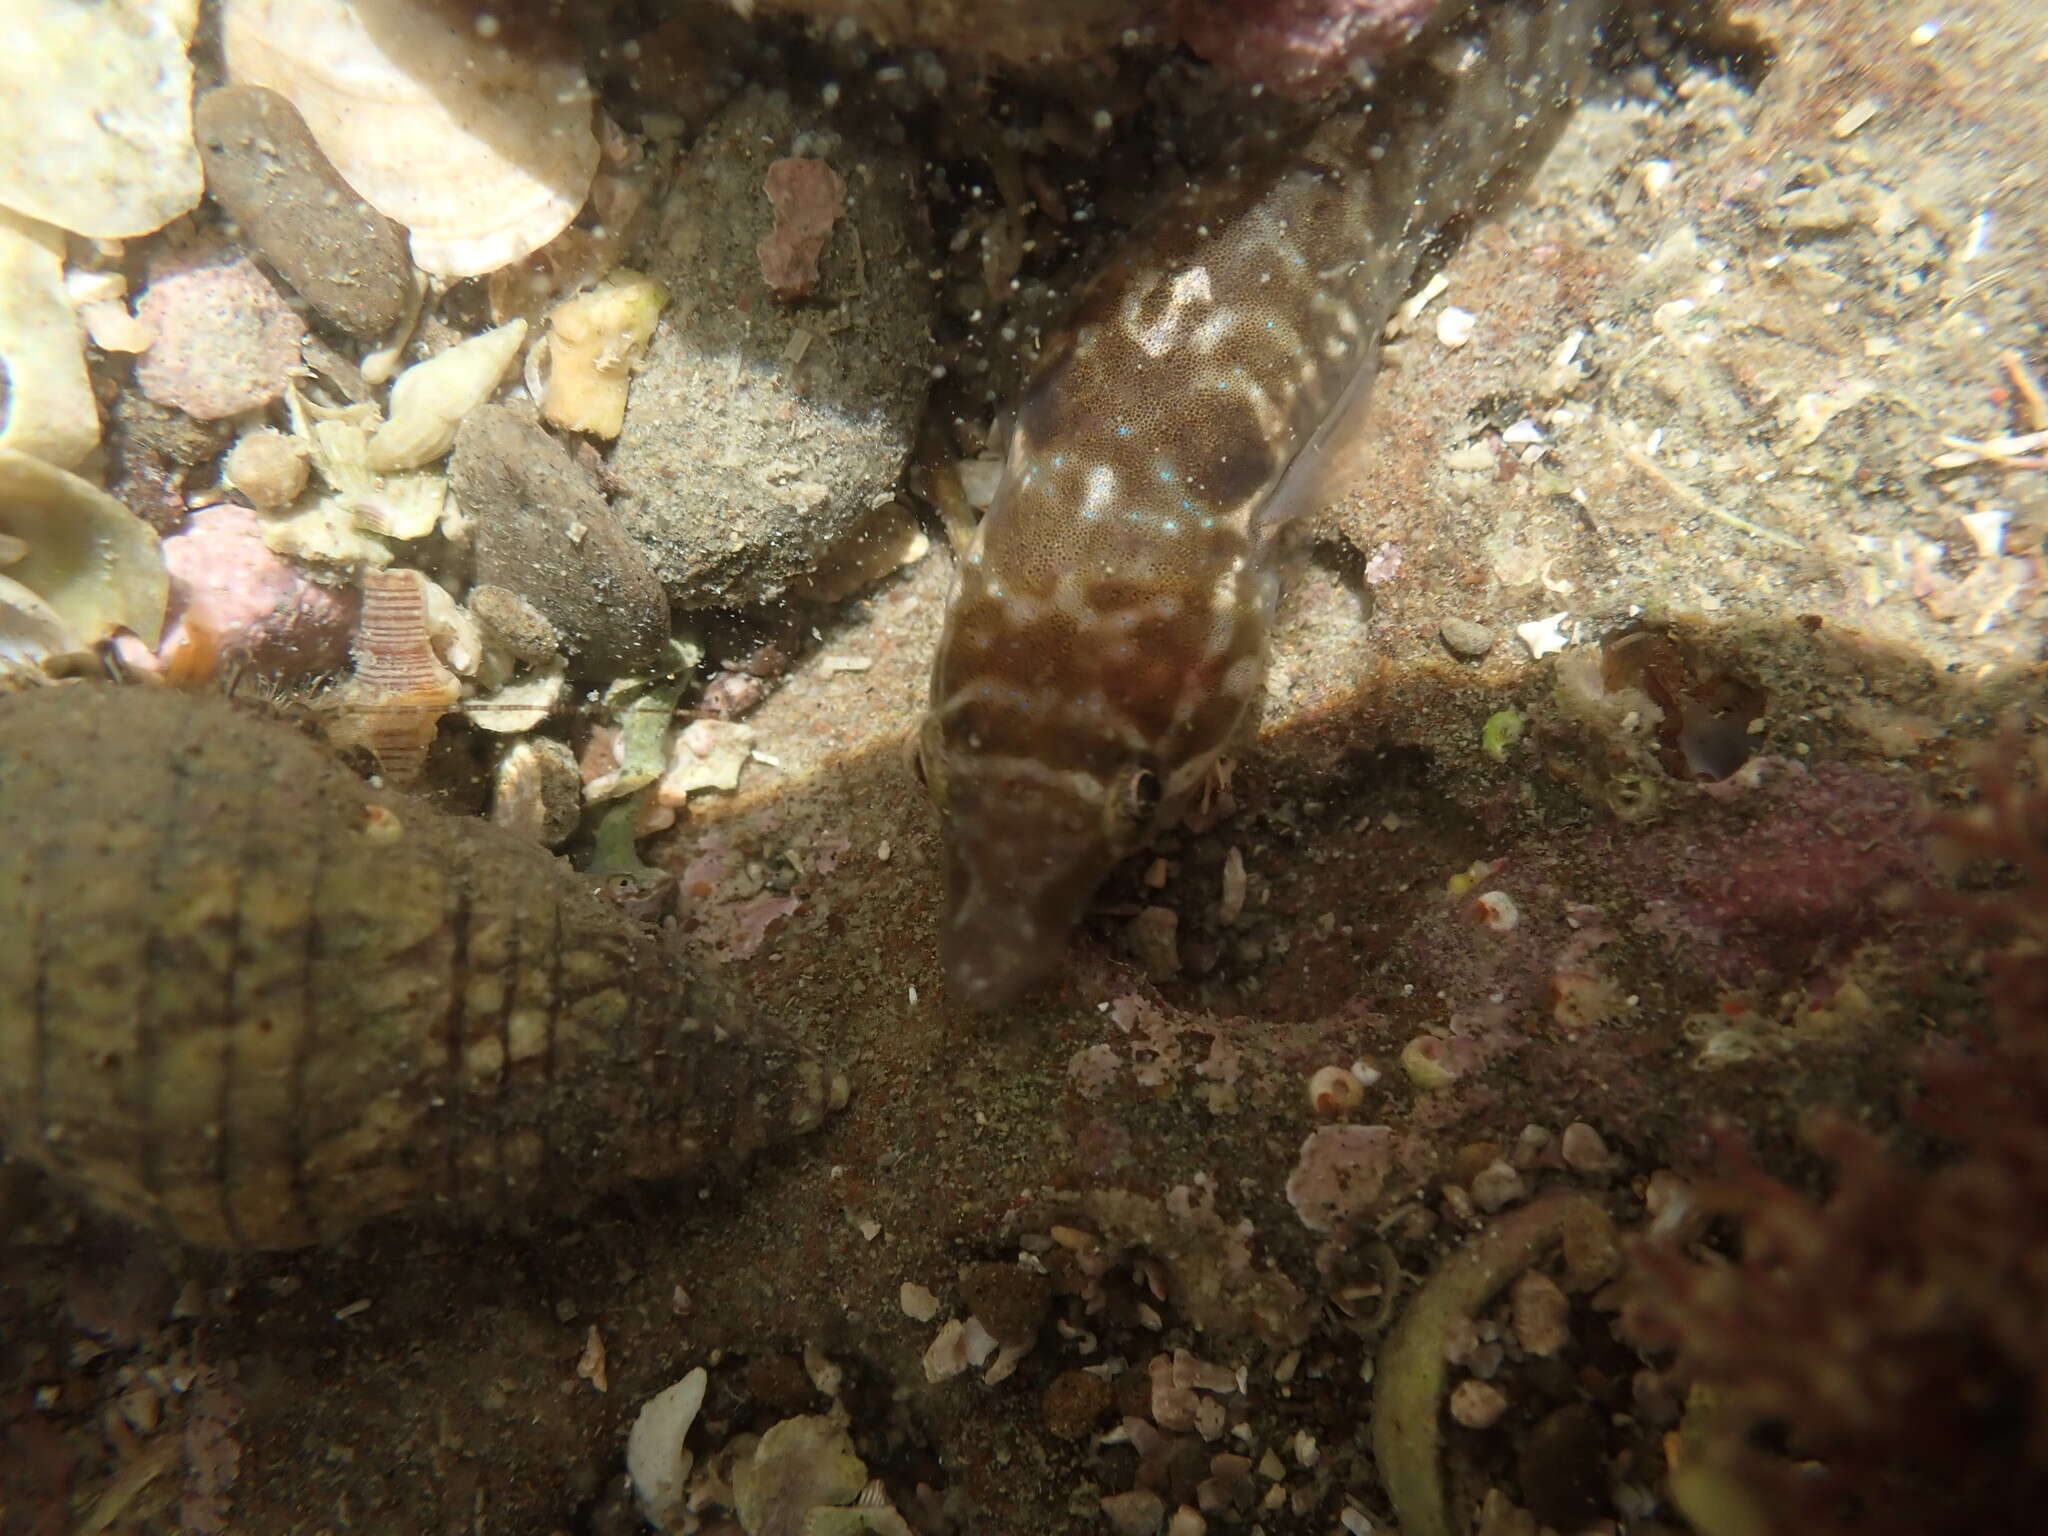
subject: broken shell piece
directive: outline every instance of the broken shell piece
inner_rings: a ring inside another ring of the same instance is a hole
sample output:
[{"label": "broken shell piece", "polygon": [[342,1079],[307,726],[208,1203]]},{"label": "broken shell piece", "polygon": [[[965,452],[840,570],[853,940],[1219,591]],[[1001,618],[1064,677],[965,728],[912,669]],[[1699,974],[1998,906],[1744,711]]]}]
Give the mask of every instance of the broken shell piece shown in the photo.
[{"label": "broken shell piece", "polygon": [[599,159],[588,80],[560,33],[537,24],[504,25],[487,34],[465,9],[422,6],[414,0],[229,0],[222,22],[223,51],[235,82],[265,86],[291,99],[334,168],[366,201],[409,230],[414,261],[428,272],[453,279],[491,272],[546,244],[568,225],[587,198]]},{"label": "broken shell piece", "polygon": [[440,584],[430,580],[425,586],[430,637],[436,653],[451,670],[463,677],[473,677],[478,671],[483,652],[482,629],[477,620]]},{"label": "broken shell piece", "polygon": [[127,283],[123,274],[113,271],[74,271],[65,275],[64,286],[78,319],[95,346],[105,351],[134,354],[146,350],[156,339],[156,330],[133,316],[126,301]]},{"label": "broken shell piece", "polygon": [[0,533],[21,541],[22,557],[8,566],[8,577],[37,594],[81,643],[90,645],[125,627],[153,648],[163,627],[169,584],[156,535],[122,503],[72,474],[21,453],[0,449]]},{"label": "broken shell piece", "polygon": [[227,457],[222,474],[227,484],[245,496],[258,509],[271,512],[283,511],[296,501],[308,482],[309,472],[305,447],[295,439],[272,428],[260,428],[244,433]]},{"label": "broken shell piece", "polygon": [[820,1506],[847,1506],[858,1498],[867,1481],[867,1471],[843,1425],[826,1416],[810,1415],[782,1421],[766,1431],[750,1459],[735,1466],[732,1479],[735,1510],[749,1536],[798,1536],[805,1528],[806,1516]]},{"label": "broken shell piece", "polygon": [[197,0],[128,0],[118,5],[81,5],[75,0],[11,0],[7,13],[10,46],[0,50],[0,93],[10,125],[0,163],[0,204],[92,238],[120,239],[150,234],[198,203],[203,181],[190,123],[191,71],[186,54],[197,19]]},{"label": "broken shell piece", "polygon": [[379,425],[374,405],[320,406],[293,391],[288,400],[294,429],[309,447],[314,467],[334,493],[330,503],[354,526],[383,538],[418,540],[439,528],[447,507],[447,479],[437,471],[395,471],[381,475],[371,466],[370,445]]},{"label": "broken shell piece", "polygon": [[368,441],[369,467],[382,472],[418,468],[449,452],[462,418],[492,395],[519,351],[528,329],[525,320],[517,320],[469,339],[403,372],[393,384],[387,420]]},{"label": "broken shell piece", "polygon": [[46,657],[81,649],[80,644],[53,609],[31,590],[0,574],[0,674],[10,666],[33,667]]},{"label": "broken shell piece", "polygon": [[553,425],[610,439],[620,433],[632,373],[643,358],[669,293],[662,284],[639,274],[621,270],[591,291],[564,302],[551,313],[548,351],[549,374],[541,402],[542,415]]},{"label": "broken shell piece", "polygon": [[575,756],[565,743],[544,736],[515,741],[500,758],[494,778],[491,818],[497,825],[548,848],[557,847],[575,831],[583,808],[580,771]]},{"label": "broken shell piece", "polygon": [[5,370],[4,426],[0,426],[0,447],[28,454],[65,468],[78,464],[99,441],[98,414],[85,366],[83,339],[63,279],[63,236],[51,227],[13,216],[0,208],[0,363]]},{"label": "broken shell piece", "polygon": [[467,711],[472,723],[495,734],[518,734],[534,729],[558,709],[566,690],[566,668],[558,660],[546,668],[515,678],[492,691],[478,695],[470,704]]},{"label": "broken shell piece", "polygon": [[339,746],[363,746],[375,754],[386,781],[399,788],[418,781],[440,720],[460,695],[460,684],[435,655],[430,642],[425,577],[415,570],[372,571],[363,576],[361,612],[354,641],[355,675],[340,691],[341,714],[329,733]]},{"label": "broken shell piece", "polygon": [[678,733],[672,748],[669,768],[660,781],[656,792],[659,803],[672,808],[683,805],[691,792],[708,788],[729,792],[737,789],[742,770],[752,754],[755,735],[753,728],[737,722],[704,718],[693,722]]},{"label": "broken shell piece", "polygon": [[641,1408],[628,1435],[626,1451],[627,1470],[643,1516],[659,1531],[678,1528],[687,1510],[688,1480],[694,1461],[684,1442],[703,1404],[708,1382],[707,1372],[701,1366],[650,1399]]},{"label": "broken shell piece", "polygon": [[892,496],[868,512],[855,527],[821,555],[812,571],[793,584],[792,593],[815,602],[838,602],[896,570],[922,559],[930,550],[929,539],[908,507]]}]

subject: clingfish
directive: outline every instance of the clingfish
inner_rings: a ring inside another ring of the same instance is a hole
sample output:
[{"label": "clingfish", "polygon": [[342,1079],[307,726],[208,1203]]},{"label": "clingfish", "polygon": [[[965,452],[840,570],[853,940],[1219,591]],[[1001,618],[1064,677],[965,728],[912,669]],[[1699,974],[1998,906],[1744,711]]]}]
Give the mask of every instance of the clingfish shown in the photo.
[{"label": "clingfish", "polygon": [[1584,86],[1614,0],[1504,0],[1484,6],[1470,32],[1445,35],[1378,101],[1336,111],[1293,135],[1254,134],[1225,156],[1220,173],[1185,188],[1139,226],[1114,261],[1090,281],[1046,349],[1018,405],[997,492],[957,565],[914,762],[941,816],[947,889],[940,946],[951,990],[971,1007],[1003,1007],[1046,979],[1096,888],[1118,861],[1182,815],[1254,713],[1277,605],[1303,554],[1331,452],[1354,432],[1376,371],[1381,334],[1431,246],[1552,139]]}]

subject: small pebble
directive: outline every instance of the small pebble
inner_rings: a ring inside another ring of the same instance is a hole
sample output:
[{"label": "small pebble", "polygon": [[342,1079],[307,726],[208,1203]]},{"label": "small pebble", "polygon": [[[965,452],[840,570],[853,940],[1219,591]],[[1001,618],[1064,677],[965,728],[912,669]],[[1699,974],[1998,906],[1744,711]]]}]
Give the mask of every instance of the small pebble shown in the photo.
[{"label": "small pebble", "polygon": [[1516,1280],[1511,1290],[1511,1317],[1516,1341],[1526,1353],[1541,1356],[1555,1355],[1569,1340],[1570,1301],[1554,1281],[1539,1271],[1528,1271]]},{"label": "small pebble", "polygon": [[1487,1382],[1468,1379],[1459,1383],[1449,1394],[1448,1409],[1453,1420],[1465,1428],[1484,1429],[1498,1421],[1508,1406],[1508,1399],[1500,1389]]},{"label": "small pebble", "polygon": [[177,269],[155,276],[140,299],[137,316],[155,331],[156,341],[136,359],[135,380],[147,398],[202,420],[217,420],[266,405],[282,397],[289,371],[298,365],[303,323],[254,263],[223,248],[190,256]]},{"label": "small pebble", "polygon": [[450,476],[454,497],[474,524],[477,583],[505,588],[529,604],[559,635],[574,676],[607,678],[644,671],[660,663],[669,634],[668,604],[651,562],[620,530],[592,481],[530,417],[513,407],[486,405],[470,411],[456,433]]},{"label": "small pebble", "polygon": [[1059,1373],[1048,1385],[1041,1400],[1041,1414],[1047,1430],[1058,1438],[1077,1441],[1087,1437],[1115,1406],[1115,1392],[1110,1383],[1087,1371],[1072,1369]]},{"label": "small pebble", "polygon": [[224,476],[228,484],[245,496],[255,508],[268,512],[279,512],[291,506],[305,488],[310,474],[305,450],[295,438],[268,427],[251,430],[240,437],[224,463]]},{"label": "small pebble", "polygon": [[1614,1165],[1613,1157],[1597,1130],[1585,1122],[1572,1122],[1563,1132],[1560,1144],[1561,1155],[1567,1168],[1582,1175],[1599,1175],[1611,1171]]},{"label": "small pebble", "polygon": [[1159,1495],[1148,1490],[1132,1490],[1102,1498],[1101,1506],[1112,1527],[1123,1536],[1156,1536],[1165,1515],[1164,1502]]},{"label": "small pebble", "polygon": [[1178,915],[1170,908],[1149,905],[1131,919],[1126,930],[1132,952],[1151,980],[1161,982],[1170,980],[1180,972],[1180,962],[1177,940]]},{"label": "small pebble", "polygon": [[962,1279],[961,1292],[971,1312],[1001,1345],[1028,1347],[1035,1339],[1053,1296],[1049,1277],[1029,1272],[1008,1264],[987,1263],[973,1266]]},{"label": "small pebble", "polygon": [[1525,1185],[1518,1171],[1507,1162],[1496,1160],[1471,1179],[1470,1192],[1474,1203],[1483,1211],[1496,1212],[1524,1197]]},{"label": "small pebble", "polygon": [[1464,658],[1475,659],[1486,656],[1495,643],[1495,634],[1485,626],[1459,618],[1447,618],[1440,624],[1440,634],[1444,644],[1453,654]]}]

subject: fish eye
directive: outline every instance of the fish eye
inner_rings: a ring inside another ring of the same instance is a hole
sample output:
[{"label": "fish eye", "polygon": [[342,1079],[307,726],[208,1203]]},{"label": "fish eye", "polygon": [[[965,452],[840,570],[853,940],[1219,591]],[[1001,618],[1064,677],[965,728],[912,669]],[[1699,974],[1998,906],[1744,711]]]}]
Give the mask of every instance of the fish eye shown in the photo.
[{"label": "fish eye", "polygon": [[1126,850],[1141,841],[1150,830],[1163,798],[1163,788],[1156,772],[1142,764],[1134,764],[1125,769],[1113,786],[1104,806],[1105,831],[1112,846]]},{"label": "fish eye", "polygon": [[1163,792],[1157,774],[1148,769],[1140,768],[1129,776],[1124,787],[1125,809],[1133,821],[1141,824],[1149,822],[1158,809]]}]

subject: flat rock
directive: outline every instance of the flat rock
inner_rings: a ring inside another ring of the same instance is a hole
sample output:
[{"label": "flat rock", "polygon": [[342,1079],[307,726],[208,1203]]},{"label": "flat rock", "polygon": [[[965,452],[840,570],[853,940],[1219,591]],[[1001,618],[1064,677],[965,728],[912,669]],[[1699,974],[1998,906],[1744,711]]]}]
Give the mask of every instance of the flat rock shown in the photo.
[{"label": "flat rock", "polygon": [[236,85],[210,91],[195,107],[194,121],[209,194],[237,222],[244,245],[268,264],[323,317],[354,336],[381,338],[400,322],[411,296],[411,264],[404,230],[357,197],[321,151],[295,108],[281,95],[259,87]]},{"label": "flat rock", "polygon": [[[609,470],[620,487],[616,507],[627,530],[653,556],[671,598],[682,607],[738,606],[775,599],[892,490],[910,446],[925,390],[935,298],[928,276],[922,215],[912,190],[913,158],[899,148],[856,142],[796,121],[786,98],[755,91],[714,120],[681,165],[646,267],[673,295],[633,388]],[[809,298],[793,304],[776,298],[764,278],[759,248],[778,225],[765,189],[769,165],[795,154],[823,159],[846,185],[846,211],[823,244],[818,280]]]},{"label": "flat rock", "polygon": [[622,530],[591,480],[539,426],[515,408],[487,405],[470,412],[457,432],[450,469],[452,489],[465,514],[473,520],[477,584],[504,587],[524,599],[553,625],[561,640],[573,677],[603,679],[645,671],[659,662],[669,633],[668,605],[650,560]]}]

